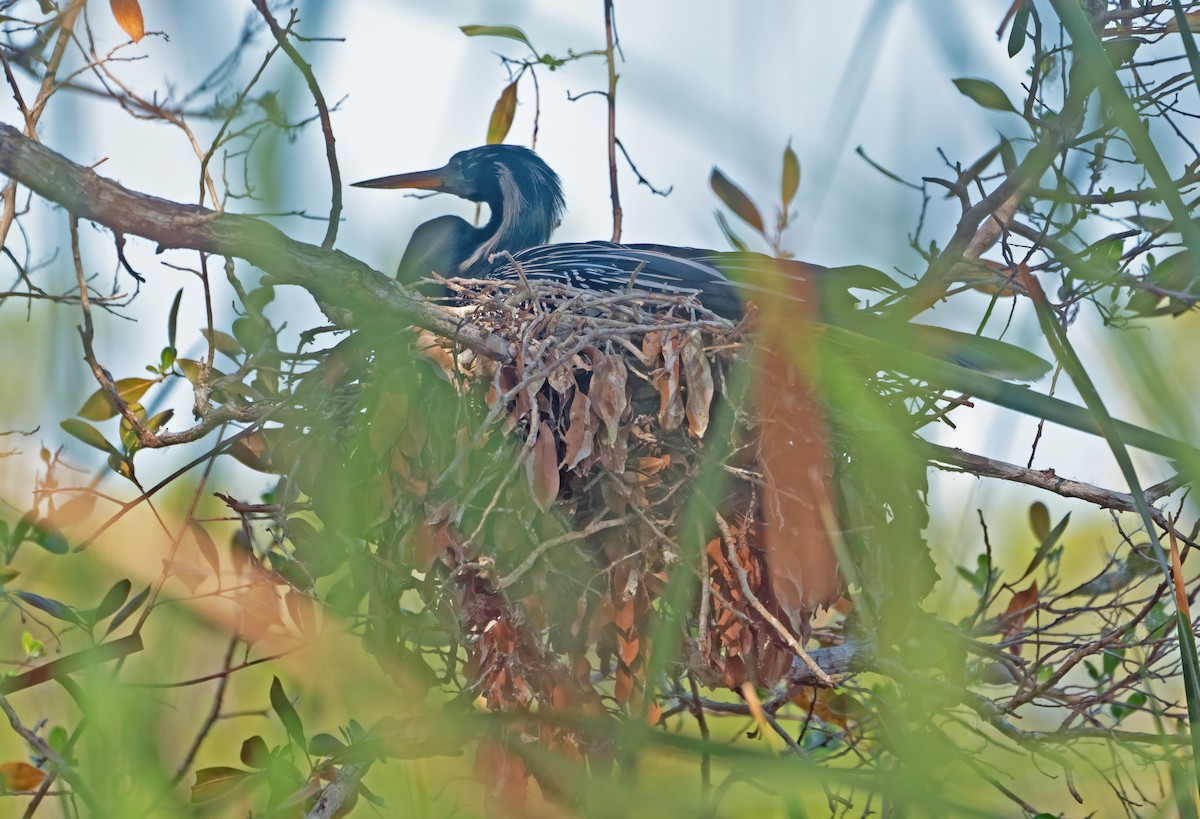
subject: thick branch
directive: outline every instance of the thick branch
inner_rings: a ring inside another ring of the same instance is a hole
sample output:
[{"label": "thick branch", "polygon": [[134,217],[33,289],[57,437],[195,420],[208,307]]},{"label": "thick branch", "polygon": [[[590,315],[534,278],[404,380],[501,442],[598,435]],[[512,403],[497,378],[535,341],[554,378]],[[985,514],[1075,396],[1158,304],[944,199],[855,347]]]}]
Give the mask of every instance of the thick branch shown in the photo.
[{"label": "thick branch", "polygon": [[79,217],[102,224],[118,234],[134,234],[158,243],[160,250],[170,248],[192,249],[246,260],[268,274],[276,283],[300,286],[309,292],[335,324],[346,329],[411,323],[452,339],[489,358],[508,361],[513,354],[507,341],[461,323],[454,311],[410,297],[398,284],[352,256],[294,240],[264,221],[243,215],[217,213],[202,207],[182,204],[129,190],[29,139],[13,127],[0,123],[0,172]]}]

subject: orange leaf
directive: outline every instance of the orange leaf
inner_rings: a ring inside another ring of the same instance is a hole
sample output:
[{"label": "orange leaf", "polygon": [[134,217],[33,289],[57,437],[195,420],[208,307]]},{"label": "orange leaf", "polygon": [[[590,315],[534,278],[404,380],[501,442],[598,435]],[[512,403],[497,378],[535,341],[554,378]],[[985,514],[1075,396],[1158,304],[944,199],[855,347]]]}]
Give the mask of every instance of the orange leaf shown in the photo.
[{"label": "orange leaf", "polygon": [[144,22],[142,12],[138,0],[110,0],[111,9],[117,23],[130,37],[135,42],[139,41],[144,35]]},{"label": "orange leaf", "polygon": [[13,792],[34,791],[40,786],[46,775],[43,771],[25,762],[7,762],[0,765],[0,776],[3,780],[5,792]]}]

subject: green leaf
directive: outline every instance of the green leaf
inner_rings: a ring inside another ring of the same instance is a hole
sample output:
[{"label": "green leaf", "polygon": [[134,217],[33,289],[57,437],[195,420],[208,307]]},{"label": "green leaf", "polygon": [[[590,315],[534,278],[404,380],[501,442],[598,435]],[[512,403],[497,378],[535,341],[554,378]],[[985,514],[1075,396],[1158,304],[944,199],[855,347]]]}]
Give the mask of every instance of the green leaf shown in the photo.
[{"label": "green leaf", "polygon": [[151,587],[149,584],[143,591],[133,598],[113,617],[108,626],[105,633],[106,636],[111,633],[116,629],[141,607],[150,594]]},{"label": "green leaf", "polygon": [[160,357],[160,363],[158,371],[164,374],[168,372],[174,364],[177,357],[177,350],[172,346],[163,348],[161,352]]},{"label": "green leaf", "polygon": [[176,349],[177,327],[177,320],[184,288],[180,288],[174,297],[168,318],[168,346],[172,349]]},{"label": "green leaf", "polygon": [[273,709],[283,724],[290,739],[303,749],[306,745],[301,719],[286,695],[278,677],[274,677],[270,690],[270,701]]},{"label": "green leaf", "polygon": [[517,102],[517,81],[508,84],[503,90],[496,102],[490,117],[487,133],[487,145],[503,143],[510,130],[515,114]]},{"label": "green leaf", "polygon": [[784,152],[783,157],[781,183],[782,205],[784,212],[788,209],[798,190],[801,176],[801,171],[798,158],[792,148],[789,140]]},{"label": "green leaf", "polygon": [[952,81],[959,91],[983,107],[988,109],[1006,112],[1019,113],[1004,93],[996,84],[986,80],[970,78],[960,78]]},{"label": "green leaf", "polygon": [[128,597],[132,587],[131,580],[123,579],[113,585],[102,600],[93,611],[94,622],[98,622],[108,617],[118,610]]},{"label": "green leaf", "polygon": [[102,433],[94,427],[87,423],[76,419],[68,419],[60,423],[60,427],[69,434],[88,445],[112,455],[120,455],[119,451],[105,439]]},{"label": "green leaf", "polygon": [[483,25],[473,24],[460,26],[460,30],[467,36],[471,37],[482,36],[494,36],[514,40],[522,43],[537,53],[528,38],[519,27],[508,25]]},{"label": "green leaf", "polygon": [[729,180],[719,169],[714,167],[710,177],[710,184],[714,192],[718,197],[731,211],[761,234],[765,232],[762,218],[757,208],[747,194],[740,188]]},{"label": "green leaf", "polygon": [[[96,421],[101,421],[116,416],[119,411],[117,406],[106,389],[101,388],[90,395],[76,414],[80,417]],[[156,381],[152,379],[136,378],[126,378],[116,381],[114,385],[118,395],[125,404],[130,404],[138,401]]]},{"label": "green leaf", "polygon": [[1027,31],[1031,10],[1032,0],[1024,0],[1014,16],[1007,45],[1009,57],[1014,57],[1023,49],[1027,36]]}]

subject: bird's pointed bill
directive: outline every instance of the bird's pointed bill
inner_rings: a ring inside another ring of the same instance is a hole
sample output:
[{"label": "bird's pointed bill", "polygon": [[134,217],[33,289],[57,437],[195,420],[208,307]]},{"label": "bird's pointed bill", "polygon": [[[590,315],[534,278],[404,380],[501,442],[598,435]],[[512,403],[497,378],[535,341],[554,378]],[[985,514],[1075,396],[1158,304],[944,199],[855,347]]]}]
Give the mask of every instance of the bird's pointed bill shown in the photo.
[{"label": "bird's pointed bill", "polygon": [[353,183],[354,187],[381,189],[416,189],[438,191],[444,191],[448,180],[447,169],[443,167],[435,169],[394,175]]}]

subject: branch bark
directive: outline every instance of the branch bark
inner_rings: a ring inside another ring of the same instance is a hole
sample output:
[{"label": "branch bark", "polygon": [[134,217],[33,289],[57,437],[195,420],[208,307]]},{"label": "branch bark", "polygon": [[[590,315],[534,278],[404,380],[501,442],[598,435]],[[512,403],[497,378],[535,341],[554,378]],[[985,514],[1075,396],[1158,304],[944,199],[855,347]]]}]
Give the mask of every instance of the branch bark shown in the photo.
[{"label": "branch bark", "polygon": [[157,242],[160,251],[177,247],[246,260],[268,274],[273,283],[294,285],[307,289],[333,323],[348,330],[410,323],[455,340],[480,354],[499,361],[510,361],[514,353],[507,341],[464,324],[454,310],[414,299],[398,283],[348,254],[297,241],[261,219],[243,215],[220,213],[199,206],[183,204],[130,190],[25,137],[14,127],[0,123],[0,172],[76,216],[106,226],[119,235],[132,234]]}]

